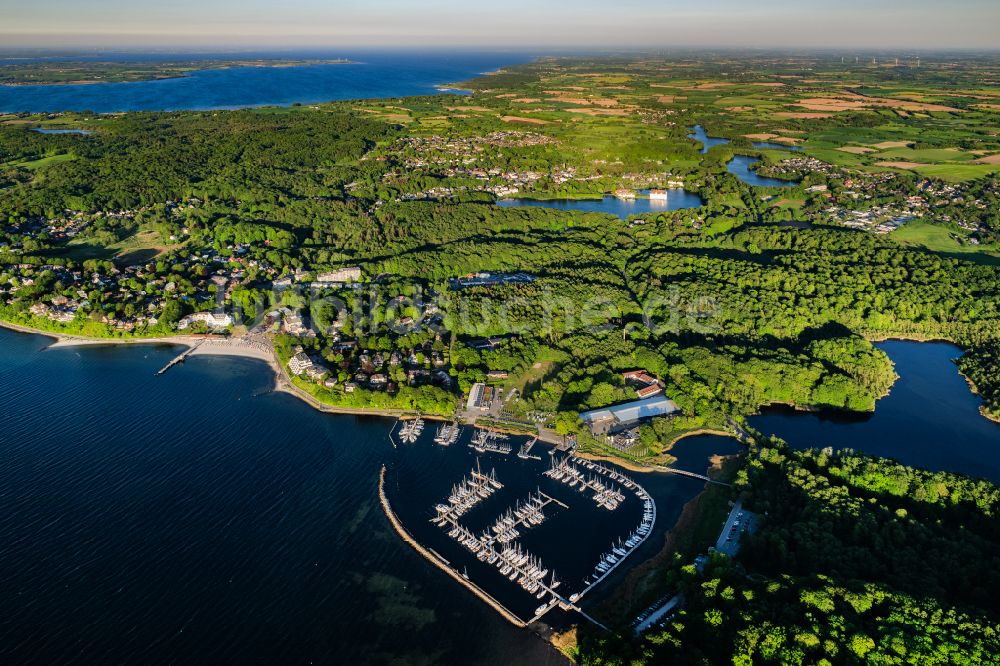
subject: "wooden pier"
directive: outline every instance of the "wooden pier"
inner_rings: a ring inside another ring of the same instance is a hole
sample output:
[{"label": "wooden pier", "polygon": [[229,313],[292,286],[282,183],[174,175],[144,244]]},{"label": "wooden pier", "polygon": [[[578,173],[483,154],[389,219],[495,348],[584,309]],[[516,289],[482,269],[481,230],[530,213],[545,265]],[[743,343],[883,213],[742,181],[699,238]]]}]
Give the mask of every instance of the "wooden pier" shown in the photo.
[{"label": "wooden pier", "polygon": [[523,459],[528,459],[541,460],[541,456],[533,455],[531,454],[531,450],[538,441],[538,437],[535,437],[524,444],[518,452],[517,457]]},{"label": "wooden pier", "polygon": [[176,365],[183,363],[203,342],[199,342],[191,346],[169,362],[155,374],[158,376],[163,374]]}]

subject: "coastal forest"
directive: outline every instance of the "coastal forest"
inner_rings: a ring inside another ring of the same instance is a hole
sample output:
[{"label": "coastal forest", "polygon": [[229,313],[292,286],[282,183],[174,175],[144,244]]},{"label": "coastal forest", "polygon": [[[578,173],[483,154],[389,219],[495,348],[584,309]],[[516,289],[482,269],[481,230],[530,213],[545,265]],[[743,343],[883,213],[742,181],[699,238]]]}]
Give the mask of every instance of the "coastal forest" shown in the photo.
[{"label": "coastal forest", "polygon": [[1000,491],[994,484],[947,473],[916,470],[889,460],[849,452],[795,451],[776,440],[751,450],[751,459],[736,483],[747,507],[766,516],[760,530],[747,538],[737,559],[715,556],[700,575],[690,563],[676,561],[664,575],[685,597],[685,608],[639,642],[627,638],[627,628],[616,634],[586,632],[580,640],[580,661],[587,664],[666,663],[689,664],[817,664],[850,663],[905,664],[992,664],[1000,650],[1000,610],[998,606],[1000,550],[997,514]]}]

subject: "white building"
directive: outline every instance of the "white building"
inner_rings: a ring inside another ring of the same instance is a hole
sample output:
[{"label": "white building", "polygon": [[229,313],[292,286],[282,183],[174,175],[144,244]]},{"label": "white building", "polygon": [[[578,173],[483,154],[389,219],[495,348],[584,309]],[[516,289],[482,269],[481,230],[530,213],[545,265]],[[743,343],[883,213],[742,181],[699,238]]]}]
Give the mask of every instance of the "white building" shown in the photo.
[{"label": "white building", "polygon": [[676,404],[671,400],[662,395],[659,396],[586,412],[580,414],[581,419],[589,425],[594,434],[606,433],[616,427],[632,424],[643,419],[660,416],[666,416],[680,411]]},{"label": "white building", "polygon": [[467,410],[482,409],[482,403],[485,391],[485,384],[481,383],[475,383],[470,390],[467,402]]},{"label": "white building", "polygon": [[295,375],[300,375],[313,367],[313,362],[304,352],[297,353],[289,360],[288,365],[289,370]]},{"label": "white building", "polygon": [[182,318],[178,323],[178,329],[183,330],[196,323],[203,323],[209,328],[215,330],[227,328],[235,323],[231,315],[223,313],[203,312],[199,312]]},{"label": "white building", "polygon": [[316,279],[315,283],[332,284],[336,284],[350,282],[356,282],[360,280],[362,275],[360,267],[345,267],[334,271],[319,274]]}]

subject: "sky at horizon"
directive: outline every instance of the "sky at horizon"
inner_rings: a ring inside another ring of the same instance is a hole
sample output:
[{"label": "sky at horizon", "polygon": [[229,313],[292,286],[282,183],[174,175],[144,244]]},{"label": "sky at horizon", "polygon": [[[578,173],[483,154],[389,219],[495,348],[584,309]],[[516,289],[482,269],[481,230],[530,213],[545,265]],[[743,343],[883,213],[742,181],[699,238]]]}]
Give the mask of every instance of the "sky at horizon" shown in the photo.
[{"label": "sky at horizon", "polygon": [[661,48],[693,46],[804,48],[936,49],[941,48],[1000,49],[1000,0],[841,0],[835,3],[816,0],[627,0],[514,0],[486,3],[473,0],[368,0],[364,2],[337,0],[158,0],[36,0],[0,0],[0,45],[12,48],[100,47],[115,48],[172,47],[343,48],[374,47],[605,48]]}]

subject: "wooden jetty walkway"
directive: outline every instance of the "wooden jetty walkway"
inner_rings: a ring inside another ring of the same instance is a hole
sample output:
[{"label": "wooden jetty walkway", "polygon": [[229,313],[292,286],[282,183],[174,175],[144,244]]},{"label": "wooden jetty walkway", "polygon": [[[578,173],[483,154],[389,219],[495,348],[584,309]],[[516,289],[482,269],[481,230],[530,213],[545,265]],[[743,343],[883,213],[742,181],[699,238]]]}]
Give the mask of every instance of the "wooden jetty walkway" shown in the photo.
[{"label": "wooden jetty walkway", "polygon": [[165,373],[174,366],[184,362],[202,343],[201,340],[185,350],[179,355],[173,359],[157,372],[156,375],[161,375]]},{"label": "wooden jetty walkway", "polygon": [[669,467],[656,466],[657,470],[680,476],[684,476],[704,481],[715,485],[730,486],[731,484],[726,483],[715,480],[705,475]]}]

